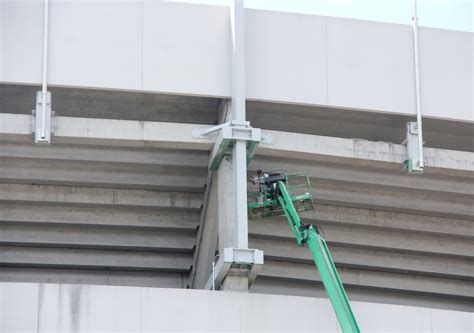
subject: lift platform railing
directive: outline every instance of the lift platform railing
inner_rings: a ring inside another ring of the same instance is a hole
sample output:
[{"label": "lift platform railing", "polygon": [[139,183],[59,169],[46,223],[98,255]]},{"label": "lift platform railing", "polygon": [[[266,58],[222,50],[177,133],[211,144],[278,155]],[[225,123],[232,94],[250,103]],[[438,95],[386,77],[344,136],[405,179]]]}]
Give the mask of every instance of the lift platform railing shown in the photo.
[{"label": "lift platform railing", "polygon": [[[285,170],[274,170],[267,173],[272,174],[280,173],[285,175],[285,179],[284,183],[286,188],[292,199],[293,204],[298,212],[308,211],[313,209],[313,197],[308,173],[303,172],[299,173],[288,174]],[[248,193],[248,213],[249,219],[256,219],[284,215],[283,209],[279,203],[277,198],[270,199],[263,196],[255,183],[252,188],[249,186],[250,191]]]}]

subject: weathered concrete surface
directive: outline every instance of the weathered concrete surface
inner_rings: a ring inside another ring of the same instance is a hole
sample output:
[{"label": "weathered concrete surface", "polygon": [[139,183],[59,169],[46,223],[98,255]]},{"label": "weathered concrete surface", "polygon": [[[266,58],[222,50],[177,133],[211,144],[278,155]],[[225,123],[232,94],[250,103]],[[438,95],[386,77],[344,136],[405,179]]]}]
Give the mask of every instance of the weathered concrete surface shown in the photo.
[{"label": "weathered concrete surface", "polygon": [[30,203],[46,203],[50,205],[56,204],[69,204],[72,206],[85,206],[89,207],[93,205],[113,207],[119,207],[122,205],[129,207],[144,207],[163,208],[167,207],[177,209],[185,209],[198,210],[201,203],[201,193],[192,193],[186,192],[182,193],[163,191],[156,191],[114,188],[79,187],[57,186],[46,186],[31,184],[12,184],[0,183],[0,200],[5,201],[12,201],[16,203],[23,201]]},{"label": "weathered concrete surface", "polygon": [[248,292],[249,286],[248,271],[244,269],[239,269],[231,268],[227,273],[223,281],[222,280],[221,290],[225,292]]},{"label": "weathered concrete surface", "polygon": [[219,247],[218,240],[218,233],[219,229],[218,224],[218,192],[216,184],[217,184],[217,174],[213,173],[208,182],[206,190],[209,190],[207,201],[207,205],[204,205],[201,211],[200,225],[198,234],[197,247],[194,255],[192,276],[190,277],[191,281],[191,287],[195,289],[203,289],[212,273],[212,261],[216,262],[218,258],[215,258]]},{"label": "weathered concrete surface", "polygon": [[[208,331],[231,332],[280,331],[305,332],[336,332],[340,330],[328,299],[287,296],[190,290],[74,285],[1,283],[0,288],[0,329],[5,332],[21,330],[26,331],[75,331],[79,332],[92,331],[124,330],[131,331]],[[377,304],[366,302],[352,302],[353,308],[363,332],[399,331],[433,332],[473,332],[473,313],[432,309],[430,308]]]},{"label": "weathered concrete surface", "polygon": [[[69,88],[52,86],[47,88],[54,97],[52,106],[59,116],[72,117],[154,121],[168,122],[195,123],[199,122],[206,124],[215,122],[217,115],[217,109],[220,99],[216,98],[149,93],[143,92]],[[0,112],[6,112],[22,114],[30,114],[36,103],[36,91],[42,90],[40,85],[28,85],[0,84]]]},{"label": "weathered concrete surface", "polygon": [[0,281],[44,282],[152,286],[183,288],[188,287],[188,278],[193,262],[193,253],[196,246],[203,187],[206,181],[207,152],[164,149],[73,145],[36,146],[27,142],[1,142],[0,151]]},{"label": "weathered concrete surface", "polygon": [[[406,123],[415,119],[413,116],[380,112],[367,112],[359,110],[351,110],[308,105],[301,105],[255,101],[247,101],[247,119],[251,122],[252,126],[264,129],[287,132],[354,139],[389,142],[397,144],[402,142],[406,136]],[[451,121],[423,116],[423,132],[425,147],[469,151],[474,151],[474,139],[471,135],[474,131],[474,122]]]},{"label": "weathered concrete surface", "polygon": [[[194,281],[194,287],[202,287],[207,280],[218,243],[217,216],[224,214],[217,206],[227,204],[228,198],[212,193],[219,181],[214,179],[205,216],[202,211],[204,184],[208,183],[206,165],[213,139],[195,140],[190,137],[192,128],[205,125],[62,117],[56,118],[58,129],[54,144],[48,147],[31,145],[31,115],[0,114],[0,131],[4,140],[0,145],[1,182],[0,187],[0,218],[5,252],[0,277],[5,281],[32,281],[184,287]],[[355,299],[386,303],[412,304],[462,310],[471,309],[473,302],[472,288],[473,190],[473,153],[426,148],[426,172],[419,176],[408,175],[401,168],[406,148],[399,144],[274,131],[266,131],[274,136],[274,144],[261,146],[248,170],[284,168],[293,172],[306,171],[310,173],[316,205],[314,211],[303,214],[303,221],[317,224],[322,228],[349,293]],[[250,290],[256,291],[325,297],[324,292],[308,252],[295,246],[285,219],[277,218],[250,222],[250,246],[264,250],[268,264]],[[223,187],[228,186],[226,179],[221,179]],[[225,244],[225,237],[220,237],[221,244]]]},{"label": "weathered concrete surface", "polygon": [[[223,121],[217,116],[223,105],[228,102],[224,99],[178,95],[173,95],[120,91],[51,87],[51,92],[54,97],[53,108],[59,116],[72,117],[187,123],[212,124]],[[251,122],[252,126],[269,130],[354,139],[389,142],[397,144],[402,142],[405,137],[406,123],[414,120],[414,116],[381,112],[370,112],[320,106],[254,101],[247,101],[246,106],[247,119]],[[474,129],[474,123],[433,118],[424,116],[423,131],[426,147],[467,151],[474,151],[474,144],[472,133]],[[41,86],[0,84],[0,113],[30,114],[35,104],[35,95]],[[307,85],[313,89],[314,85]]]},{"label": "weathered concrete surface", "polygon": [[[69,144],[82,144],[139,147],[172,148],[179,149],[210,150],[212,143],[212,139],[192,139],[191,132],[193,128],[208,127],[204,125],[116,120],[62,117],[55,117],[55,142]],[[406,156],[406,147],[400,144],[393,144],[385,142],[374,142],[363,140],[329,137],[314,135],[273,131],[264,131],[273,136],[273,144],[261,144],[257,151],[258,155],[282,157],[295,159],[356,164],[363,166],[384,166],[388,168],[400,167]],[[464,174],[474,171],[474,164],[473,153],[431,148],[425,148],[425,164],[427,173]],[[16,139],[25,141],[30,138],[32,125],[34,118],[28,115],[8,114],[0,114],[0,138],[12,140]],[[397,164],[391,166],[387,163]]]},{"label": "weathered concrete surface", "polygon": [[[249,174],[260,168],[267,169],[285,168],[293,172],[306,171],[310,174],[315,205],[314,210],[302,214],[303,222],[315,224],[322,229],[349,295],[352,299],[402,304],[427,305],[438,308],[470,310],[474,308],[472,252],[473,253],[474,183],[472,171],[451,175],[427,172],[417,177],[409,176],[400,169],[378,163],[362,167],[347,160],[347,164],[326,160],[303,160],[282,156],[259,156],[251,162]],[[307,248],[298,248],[285,217],[250,221],[250,246],[262,249],[266,255],[266,263],[250,291],[257,292],[320,296],[325,295],[311,256]]]}]

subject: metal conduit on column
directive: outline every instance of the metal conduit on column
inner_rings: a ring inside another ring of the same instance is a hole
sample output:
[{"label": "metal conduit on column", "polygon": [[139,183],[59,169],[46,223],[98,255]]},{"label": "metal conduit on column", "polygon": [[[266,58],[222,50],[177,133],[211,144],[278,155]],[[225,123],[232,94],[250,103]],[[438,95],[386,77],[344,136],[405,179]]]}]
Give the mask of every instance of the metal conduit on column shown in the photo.
[{"label": "metal conduit on column", "polygon": [[[231,20],[233,52],[231,52],[231,80],[232,98],[231,103],[232,119],[242,123],[246,121],[245,90],[245,76],[244,19],[244,13],[243,0],[235,0],[231,10]],[[235,144],[233,150],[233,171],[235,187],[236,242],[237,248],[248,248],[248,227],[247,204],[247,145],[245,141],[239,140]]]},{"label": "metal conduit on column", "polygon": [[51,139],[51,93],[47,91],[48,60],[49,42],[49,0],[44,0],[44,10],[43,33],[43,46],[42,91],[37,92],[36,96],[35,123],[35,143],[50,143]]},{"label": "metal conduit on column", "polygon": [[407,152],[407,158],[404,163],[409,172],[422,173],[424,168],[423,143],[422,109],[421,108],[420,82],[419,67],[419,54],[418,31],[417,0],[413,0],[413,15],[412,19],[413,35],[414,62],[415,82],[415,91],[417,122],[407,122],[406,138]]},{"label": "metal conduit on column", "polygon": [[414,45],[415,73],[416,104],[417,120],[418,139],[419,159],[419,168],[422,169],[424,168],[423,148],[422,119],[421,101],[420,90],[419,64],[419,54],[418,31],[418,27],[417,4],[417,0],[414,0],[413,15],[413,23]]}]

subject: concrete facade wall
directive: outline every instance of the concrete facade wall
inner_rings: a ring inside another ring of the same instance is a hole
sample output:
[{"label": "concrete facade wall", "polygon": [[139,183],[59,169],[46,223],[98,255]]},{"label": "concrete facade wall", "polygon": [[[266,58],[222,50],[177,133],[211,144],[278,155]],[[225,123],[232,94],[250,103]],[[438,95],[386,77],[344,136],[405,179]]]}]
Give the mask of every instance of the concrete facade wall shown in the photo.
[{"label": "concrete facade wall", "polygon": [[[80,305],[97,293],[107,302],[109,291],[128,294],[131,289],[102,289],[94,284],[186,288],[195,277],[195,287],[201,287],[207,280],[218,241],[219,203],[228,199],[217,195],[206,170],[213,139],[191,139],[192,128],[210,126],[224,116],[219,97],[229,97],[229,8],[170,3],[159,1],[117,1],[99,2],[51,0],[50,83],[58,86],[53,93],[53,109],[60,114],[53,119],[55,135],[51,146],[34,146],[31,137],[35,86],[4,84],[0,92],[0,281],[72,283],[90,286],[29,286],[39,295],[52,295],[68,306],[58,306],[68,319],[58,324],[66,328],[81,328],[76,310],[82,307],[91,312],[95,305]],[[261,145],[248,170],[284,168],[292,172],[308,171],[312,180],[316,210],[302,215],[304,220],[322,227],[350,297],[354,300],[420,306],[413,321],[394,320],[394,328],[439,329],[433,317],[447,318],[448,329],[473,318],[453,312],[439,313],[431,307],[473,312],[473,222],[472,84],[473,34],[421,28],[422,98],[427,127],[424,174],[416,177],[400,170],[407,150],[401,143],[405,123],[414,113],[413,62],[410,26],[295,14],[247,10],[246,40],[248,112],[253,124],[273,135],[274,143]],[[306,249],[297,248],[284,218],[249,222],[249,246],[264,250],[266,263],[249,292],[316,297],[302,302],[310,307],[320,307],[318,297],[325,297],[323,286]],[[42,2],[0,0],[0,82],[38,83],[41,76]],[[185,301],[195,305],[188,317],[218,322],[221,317],[206,317],[217,307],[245,311],[239,297],[253,299],[247,306],[263,310],[270,296],[242,295],[224,304],[212,304],[204,311],[188,292],[163,291],[164,299],[184,295],[173,306],[180,309]],[[387,321],[373,318],[373,311],[398,312],[395,306],[369,304],[362,314],[367,330],[380,328]],[[240,328],[267,327],[279,310],[270,306],[268,317],[236,320]],[[209,213],[203,218],[204,186],[210,186]],[[276,302],[301,304],[295,298],[273,296]],[[146,288],[133,289],[132,304],[144,304],[136,299]],[[86,315],[84,327],[94,327],[95,318]],[[162,328],[152,317],[150,327],[172,329],[165,321]],[[314,322],[302,322],[302,329],[313,328]],[[115,325],[127,327],[128,323],[109,319]],[[114,90],[81,89],[76,86]]]},{"label": "concrete facade wall", "polygon": [[[225,7],[142,1],[127,1],[89,2],[52,0],[51,5],[50,60],[49,83],[55,85],[107,88],[225,97],[230,96],[230,35],[229,10]],[[246,9],[246,61],[247,99],[370,110],[413,115],[415,111],[412,34],[410,26],[298,14],[263,11]],[[420,41],[422,101],[425,116],[468,121],[473,121],[472,84],[473,62],[472,33],[420,28]],[[2,0],[0,82],[39,83],[41,79],[42,47],[42,2]]]},{"label": "concrete facade wall", "polygon": [[[210,264],[216,253],[219,202],[228,198],[215,198],[216,179],[211,185],[207,175],[208,152],[212,146],[212,139],[193,139],[190,134],[193,128],[208,125],[65,117],[55,117],[55,142],[50,146],[34,146],[31,142],[31,116],[18,114],[0,114],[0,172],[0,269],[0,281],[108,284],[122,285],[184,287],[191,285],[201,289],[210,275]],[[249,167],[249,174],[260,168],[264,170],[283,168],[292,172],[305,171],[311,175],[316,210],[301,215],[306,223],[314,223],[322,228],[350,297],[355,300],[423,306],[470,311],[474,308],[473,280],[473,192],[474,153],[429,148],[425,149],[426,168],[423,175],[407,175],[400,167],[407,153],[404,145],[273,131],[264,131],[273,136],[273,144],[262,144]],[[322,284],[307,249],[297,247],[284,218],[249,221],[249,246],[264,250],[266,262],[250,292],[325,297]],[[200,221],[203,186],[212,186],[205,224]]]},{"label": "concrete facade wall", "polygon": [[0,141],[0,281],[81,283],[186,288],[190,270],[193,265],[193,253],[196,243],[208,153],[162,149],[63,144],[39,147],[27,142]]},{"label": "concrete facade wall", "polygon": [[[138,332],[153,331],[157,332],[182,331],[250,332],[265,331],[320,332],[340,332],[335,316],[327,299],[285,296],[189,290],[74,285],[0,283],[0,331],[5,332],[21,331],[25,332],[72,331],[77,332],[100,331],[131,331]],[[363,302],[353,302],[353,308],[363,332],[473,332],[474,317],[472,313],[403,306],[372,304]]]}]

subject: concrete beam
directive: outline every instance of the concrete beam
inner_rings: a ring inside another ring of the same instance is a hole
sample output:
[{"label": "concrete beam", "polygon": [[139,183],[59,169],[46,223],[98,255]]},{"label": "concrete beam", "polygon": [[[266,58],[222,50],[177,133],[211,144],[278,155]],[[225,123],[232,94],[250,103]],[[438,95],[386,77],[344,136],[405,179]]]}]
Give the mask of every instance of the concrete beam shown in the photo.
[{"label": "concrete beam", "polygon": [[[474,299],[474,290],[472,281],[458,280],[436,277],[424,276],[417,276],[387,272],[355,269],[342,267],[338,269],[342,282],[349,290],[352,285],[370,288],[397,290],[408,292],[434,294],[451,297],[456,296],[462,298]],[[277,277],[284,280],[296,280],[293,282],[298,283],[298,280],[316,281],[320,282],[321,280],[315,266],[275,261],[267,261],[263,267],[259,275],[267,277]],[[298,273],[297,278],[294,273],[296,270]]]},{"label": "concrete beam", "polygon": [[473,195],[463,195],[447,194],[425,191],[420,191],[390,186],[364,185],[334,180],[329,181],[313,179],[312,184],[312,190],[315,202],[322,204],[336,205],[354,207],[419,214],[433,216],[440,216],[463,219],[472,219],[474,199]]},{"label": "concrete beam", "polygon": [[188,272],[192,264],[192,256],[188,253],[167,253],[99,250],[29,247],[0,246],[0,265],[31,267],[56,268],[63,268],[76,269],[80,268],[93,269],[102,269],[105,267],[116,270],[125,269],[131,269],[145,271],[161,271]]},{"label": "concrete beam", "polygon": [[[211,150],[213,139],[192,139],[191,134],[192,129],[199,127],[205,128],[212,125],[149,122],[84,118],[55,117],[55,137],[53,141],[58,143],[103,145],[137,147],[155,147],[181,149]],[[390,169],[399,168],[406,157],[406,146],[384,142],[376,142],[354,139],[348,139],[274,131],[263,131],[273,136],[273,144],[261,144],[257,151],[257,155],[280,157],[304,160],[321,161],[364,166],[380,167]],[[471,176],[474,171],[474,153],[431,148],[425,148],[425,174],[441,174],[459,176]],[[31,139],[32,117],[27,115],[7,114],[0,114],[0,139],[7,140],[20,140],[27,141]]]},{"label": "concrete beam", "polygon": [[[414,293],[404,293],[399,290],[369,288],[353,285],[346,291],[353,305],[355,301],[363,301],[376,303],[376,307],[388,303],[393,304],[418,306],[424,308],[429,307],[462,311],[468,312],[472,312],[473,306],[472,300],[468,298],[450,297],[445,297],[438,294]],[[304,280],[291,280],[281,279],[274,277],[268,277],[260,276],[252,286],[250,293],[278,294],[283,295],[291,295],[307,297],[316,297],[327,298],[324,288],[321,282]]]},{"label": "concrete beam", "polygon": [[195,245],[196,239],[195,232],[177,232],[161,230],[157,231],[145,230],[136,230],[113,228],[106,228],[102,226],[84,228],[81,226],[38,226],[11,224],[0,224],[0,245],[19,246],[33,246],[73,248],[105,249],[151,251],[178,251],[191,253]]},{"label": "concrete beam", "polygon": [[142,166],[129,164],[98,162],[83,162],[56,160],[13,158],[2,158],[0,162],[0,181],[8,183],[28,183],[60,185],[130,188],[150,189],[157,190],[193,191],[198,192],[202,191],[205,184],[206,168],[168,166]]},{"label": "concrete beam", "polygon": [[124,270],[109,270],[100,269],[94,270],[72,269],[35,268],[15,267],[0,267],[0,281],[28,282],[41,283],[59,283],[63,284],[68,283],[75,284],[98,285],[133,286],[141,286],[167,288],[185,288],[184,277],[186,273],[166,272],[148,272]]},{"label": "concrete beam", "polygon": [[[402,250],[398,249],[374,249],[369,247],[363,248],[347,244],[331,244],[330,251],[337,267],[347,267],[357,269],[367,269],[377,271],[395,272],[408,274],[436,276],[449,278],[470,280],[474,275],[474,268],[471,263],[471,258],[462,258],[454,256],[425,254],[414,252],[409,249]],[[266,260],[277,260],[281,262],[301,263],[314,265],[312,255],[308,249],[297,247],[294,240],[286,240],[280,239],[277,241],[254,237],[250,237],[250,245],[257,246],[262,249],[265,253]],[[297,279],[299,275],[296,269],[293,276]]]},{"label": "concrete beam", "polygon": [[402,169],[401,165],[395,165],[395,168],[388,169],[350,165],[343,165],[325,162],[298,160],[288,158],[284,159],[277,157],[269,157],[258,156],[251,161],[250,168],[253,175],[257,169],[268,170],[285,169],[292,173],[301,172],[307,172],[317,183],[322,180],[336,180],[340,182],[349,182],[353,184],[358,184],[384,186],[388,186],[392,188],[407,188],[418,191],[422,190],[450,194],[449,193],[470,195],[474,194],[474,177],[469,178],[465,177],[442,177],[432,174],[426,174],[420,177],[413,175],[407,176],[407,172]]},{"label": "concrete beam", "polygon": [[[348,139],[304,134],[273,131],[263,131],[273,136],[273,144],[260,144],[257,155],[280,157],[295,159],[354,164],[359,166],[392,168],[395,163],[399,169],[407,155],[405,146],[386,142],[378,142],[356,139]],[[474,172],[474,153],[430,148],[425,148],[425,164],[428,174],[435,173],[458,174],[455,172]],[[438,169],[451,169],[446,171]]]},{"label": "concrete beam", "polygon": [[133,207],[129,206],[119,207],[98,207],[94,205],[87,206],[83,206],[59,204],[24,202],[22,203],[0,202],[0,221],[5,222],[23,224],[51,225],[55,224],[78,225],[85,227],[90,226],[110,226],[140,229],[195,230],[199,224],[199,212],[194,210],[145,207]]},{"label": "concrete beam", "polygon": [[0,156],[11,158],[24,158],[66,161],[89,162],[122,163],[131,163],[138,167],[147,166],[153,167],[160,166],[199,167],[207,168],[207,164],[209,159],[209,154],[204,151],[194,151],[151,148],[146,148],[138,149],[134,147],[114,147],[75,145],[33,145],[32,143],[14,142],[0,142]]},{"label": "concrete beam", "polygon": [[117,189],[86,187],[80,186],[76,187],[66,186],[35,185],[19,184],[8,184],[0,183],[0,201],[9,202],[30,202],[84,206],[119,206],[169,208],[198,210],[202,203],[202,193],[158,191],[128,189]]},{"label": "concrete beam", "polygon": [[[333,244],[350,245],[355,247],[388,250],[402,250],[437,255],[439,256],[448,255],[470,258],[474,257],[474,243],[471,237],[449,236],[432,233],[407,232],[395,230],[379,229],[367,227],[357,227],[332,224],[327,225],[322,228],[325,238],[329,245]],[[268,229],[256,223],[252,224],[251,235],[263,238],[273,238],[274,244],[277,244],[277,240],[286,239],[295,239],[283,223],[281,227],[275,227]]]},{"label": "concrete beam", "polygon": [[[191,134],[192,129],[197,127],[206,128],[212,125],[200,125],[176,123],[123,120],[88,118],[62,117],[53,117],[54,141],[59,143],[138,147],[150,147],[184,149],[210,150],[212,146],[212,139],[192,139]],[[0,115],[0,138],[5,140],[11,137],[15,139],[22,139],[27,142],[31,136],[35,117],[28,115],[11,114],[5,113]]]},{"label": "concrete beam", "polygon": [[[422,232],[451,235],[474,237],[474,231],[472,227],[472,221],[469,219],[455,219],[443,217],[415,214],[411,214],[404,212],[398,212],[378,210],[367,208],[358,208],[339,206],[326,205],[316,202],[314,206],[314,210],[303,212],[301,216],[304,222],[324,226],[333,224],[337,225],[341,224],[355,228],[360,227],[372,227],[381,229],[410,232]],[[251,223],[252,227],[257,226],[260,228],[283,228],[283,236],[287,231],[287,220],[283,217],[257,220]]]}]

